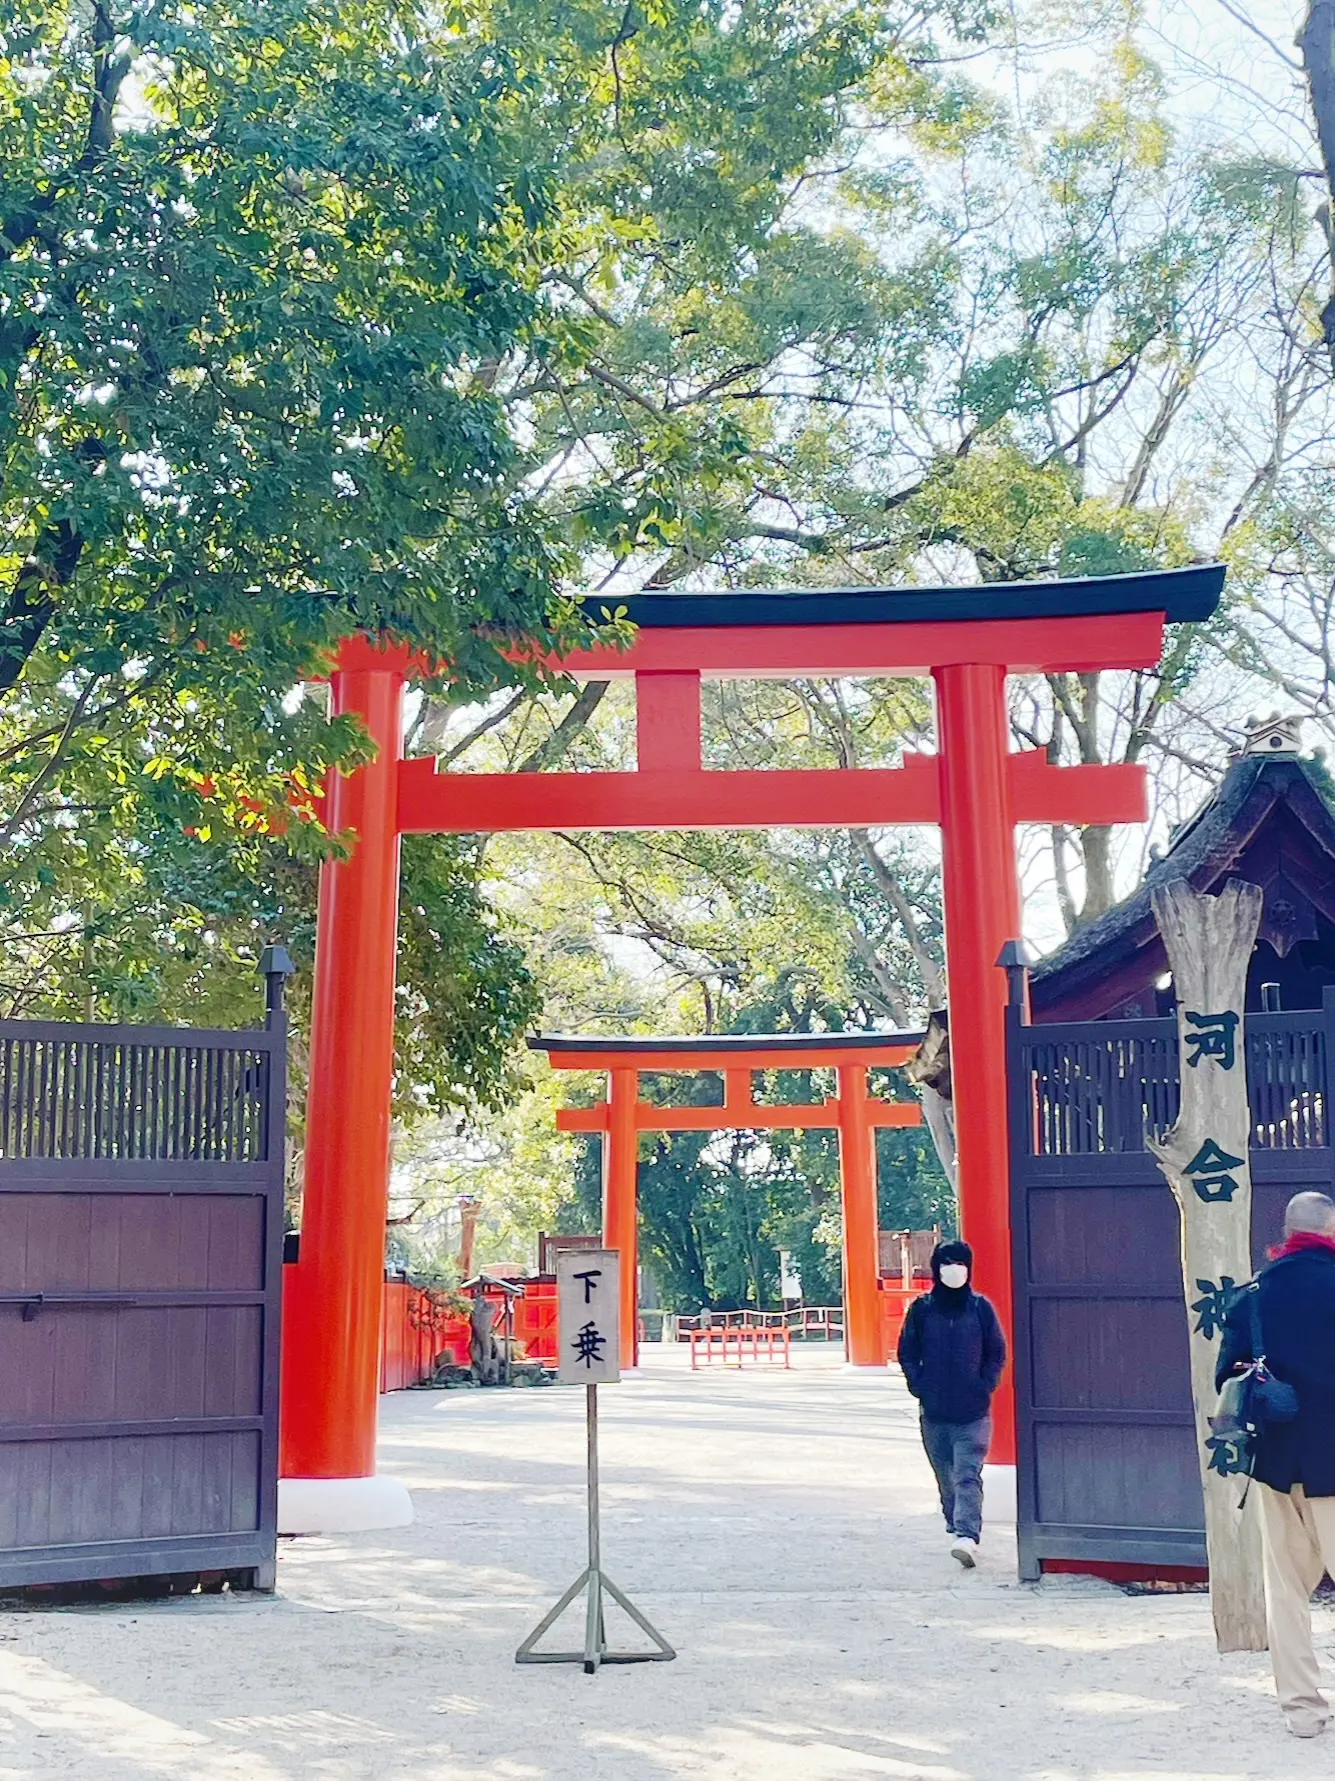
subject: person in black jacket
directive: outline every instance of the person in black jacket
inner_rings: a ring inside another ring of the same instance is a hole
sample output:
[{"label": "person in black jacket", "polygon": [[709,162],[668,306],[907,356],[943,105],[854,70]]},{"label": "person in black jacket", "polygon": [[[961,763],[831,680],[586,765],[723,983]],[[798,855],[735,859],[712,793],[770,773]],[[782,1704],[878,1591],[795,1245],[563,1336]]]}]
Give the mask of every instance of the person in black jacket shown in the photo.
[{"label": "person in black jacket", "polygon": [[[1295,1388],[1299,1410],[1291,1422],[1267,1424],[1255,1437],[1253,1475],[1260,1488],[1267,1623],[1276,1691],[1289,1729],[1300,1737],[1318,1736],[1329,1724],[1329,1708],[1321,1691],[1311,1632],[1310,1597],[1325,1570],[1335,1576],[1335,1201],[1320,1193],[1304,1192],[1290,1200],[1285,1217],[1285,1239],[1255,1283],[1261,1338],[1269,1371]],[[1249,1291],[1239,1295],[1226,1321],[1217,1368],[1216,1385],[1253,1357]]]},{"label": "person in black jacket", "polygon": [[931,1259],[934,1288],[911,1304],[899,1339],[898,1358],[911,1394],[919,1400],[923,1443],[938,1485],[953,1556],[969,1569],[976,1563],[981,1533],[983,1500],[982,1471],[992,1432],[990,1405],[1004,1367],[1007,1348],[994,1306],[970,1287],[974,1255],[968,1243],[952,1241],[938,1244]]}]

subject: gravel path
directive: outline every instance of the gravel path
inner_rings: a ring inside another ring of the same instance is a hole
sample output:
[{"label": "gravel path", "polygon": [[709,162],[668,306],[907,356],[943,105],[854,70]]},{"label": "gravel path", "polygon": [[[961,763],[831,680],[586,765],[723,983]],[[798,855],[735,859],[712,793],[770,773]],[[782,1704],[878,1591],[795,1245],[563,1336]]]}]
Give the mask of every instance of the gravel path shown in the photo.
[{"label": "gravel path", "polygon": [[[576,1391],[399,1394],[383,1402],[382,1459],[413,1488],[420,1519],[396,1534],[283,1542],[277,1598],[196,1598],[143,1607],[0,1615],[0,1781],[139,1781],[878,1781],[1289,1781],[1335,1774],[1335,1733],[1306,1745],[1286,1736],[1275,1710],[1265,1658],[1216,1657],[1203,1596],[1133,1598],[1089,1580],[1017,1584],[1012,1539],[989,1529],[980,1570],[967,1576],[950,1560],[908,1401],[897,1379],[853,1373],[811,1354],[791,1373],[698,1374],[653,1349],[640,1377],[603,1392],[604,1554],[608,1570],[679,1648],[678,1662],[584,1675],[575,1667],[515,1668],[513,1649],[582,1564],[582,1395]],[[1318,1641],[1329,1660],[1335,1613],[1318,1608]]]}]

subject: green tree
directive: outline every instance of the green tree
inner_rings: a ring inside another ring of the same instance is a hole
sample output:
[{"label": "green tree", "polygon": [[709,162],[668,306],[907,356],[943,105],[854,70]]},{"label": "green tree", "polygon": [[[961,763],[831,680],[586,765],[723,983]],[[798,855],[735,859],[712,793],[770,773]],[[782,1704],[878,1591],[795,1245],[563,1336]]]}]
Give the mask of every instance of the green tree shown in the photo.
[{"label": "green tree", "polygon": [[[289,696],[349,630],[404,638],[451,664],[435,693],[445,710],[538,678],[529,647],[587,636],[587,621],[562,591],[639,551],[701,562],[752,505],[757,446],[726,401],[745,364],[776,368],[802,353],[849,377],[872,321],[903,312],[906,332],[931,326],[928,302],[881,278],[848,234],[803,211],[797,194],[828,182],[854,140],[870,82],[914,64],[898,114],[930,111],[933,57],[986,22],[985,5],[873,11],[852,3],[624,4],[470,0],[444,14],[417,1],[55,0],[26,9],[0,43],[0,842],[7,843],[3,931],[12,1007],[179,1014],[182,995],[241,1006],[256,946],[282,923],[304,952],[312,861],[330,846],[308,797],[322,772],[360,758],[356,725],[327,723],[319,700]],[[429,1050],[469,996],[446,965],[437,1020],[421,1019],[411,1069],[438,1081],[457,1064],[475,1087],[478,1061]],[[439,910],[460,891],[457,869],[438,851],[420,900]],[[411,1006],[430,1011],[429,953],[406,931]],[[486,926],[477,865],[470,922]]]},{"label": "green tree", "polygon": [[[1059,761],[1144,761],[1162,810],[1211,776],[1241,699],[1278,684],[1330,726],[1331,529],[1323,479],[1332,414],[1319,322],[1325,248],[1303,203],[1305,172],[1243,140],[1208,147],[1171,126],[1165,84],[1121,11],[1086,79],[1027,72],[1015,99],[889,49],[856,88],[861,151],[829,155],[794,177],[764,243],[796,230],[805,335],[763,332],[798,283],[748,282],[752,260],[737,260],[728,283],[693,261],[691,301],[680,301],[660,248],[662,211],[584,287],[596,351],[586,375],[537,397],[559,498],[573,511],[584,496],[580,453],[596,454],[607,500],[641,500],[643,468],[675,418],[704,440],[738,439],[733,472],[675,485],[658,477],[650,517],[636,535],[583,539],[586,573],[613,588],[801,581],[812,586],[1118,572],[1226,553],[1234,566],[1232,606],[1212,628],[1180,633],[1155,673],[1063,676],[1013,687],[1016,737]],[[650,1028],[729,1031],[749,1021],[914,1024],[943,997],[939,860],[919,836],[776,834],[497,841],[487,850],[520,920],[534,875],[567,888],[542,909],[560,928],[579,907],[581,946],[632,951],[660,998]],[[883,765],[933,741],[928,689],[896,682],[850,687],[771,683],[706,689],[705,752],[710,765]],[[633,759],[633,721],[622,687],[438,712],[429,742],[470,765],[624,767]],[[1025,838],[1067,927],[1098,916],[1129,876],[1109,831],[1061,828]],[[949,1195],[919,1132],[881,1135],[883,1223],[949,1223]],[[683,1146],[668,1175],[673,1142],[644,1163],[662,1175],[666,1212],[708,1252],[723,1152]],[[782,1248],[803,1228],[837,1267],[828,1140],[795,1140],[792,1175],[800,1184]],[[641,1017],[610,996],[589,1024],[634,1029]]]},{"label": "green tree", "polygon": [[[408,5],[94,4],[28,7],[0,45],[0,840],[6,863],[0,919],[11,1009],[214,1017],[247,1000],[256,947],[273,933],[309,957],[314,860],[329,847],[308,795],[329,766],[361,758],[357,726],[292,693],[349,631],[403,637],[450,661],[452,681],[477,693],[526,674],[507,646],[576,635],[582,625],[559,590],[562,547],[523,488],[524,458],[482,368],[558,329],[540,284],[558,225],[545,174],[507,126],[503,96],[523,81],[504,56],[436,37],[435,16]],[[488,924],[453,846],[414,849],[417,885],[406,948],[417,960],[450,929],[461,970],[481,963],[473,989],[497,1013],[496,951],[466,938]],[[435,1085],[452,1070],[462,1090],[482,1083],[484,1039],[465,1057],[457,1033],[422,1057],[458,996],[442,972],[434,1023],[417,1008],[415,1061]],[[508,992],[522,1024],[523,975],[507,957]]]}]

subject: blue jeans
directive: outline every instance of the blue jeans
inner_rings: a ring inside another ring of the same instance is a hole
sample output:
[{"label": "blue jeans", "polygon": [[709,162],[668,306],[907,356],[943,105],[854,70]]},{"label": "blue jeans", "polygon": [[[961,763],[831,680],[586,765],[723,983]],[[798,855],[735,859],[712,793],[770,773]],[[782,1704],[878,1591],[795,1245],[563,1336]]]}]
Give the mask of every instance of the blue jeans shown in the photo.
[{"label": "blue jeans", "polygon": [[978,1540],[981,1534],[983,1497],[982,1472],[992,1433],[991,1415],[971,1423],[951,1423],[930,1421],[923,1415],[920,1420],[923,1444],[937,1481],[943,1514],[949,1531],[957,1536]]}]

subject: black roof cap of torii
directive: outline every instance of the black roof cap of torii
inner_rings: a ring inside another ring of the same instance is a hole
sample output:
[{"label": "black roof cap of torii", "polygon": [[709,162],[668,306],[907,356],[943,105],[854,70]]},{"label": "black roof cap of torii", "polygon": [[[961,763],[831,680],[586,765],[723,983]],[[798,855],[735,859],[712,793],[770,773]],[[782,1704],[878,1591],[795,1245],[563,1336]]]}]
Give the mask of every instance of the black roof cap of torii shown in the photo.
[{"label": "black roof cap of torii", "polygon": [[806,589],[759,589],[702,593],[652,592],[596,602],[610,610],[623,610],[636,627],[647,628],[755,627],[958,622],[1114,615],[1141,612],[1164,612],[1169,622],[1196,622],[1209,618],[1218,606],[1227,570],[1221,562],[1183,568],[1113,576],[979,584],[956,587]]},{"label": "black roof cap of torii", "polygon": [[575,1051],[592,1053],[681,1052],[715,1051],[719,1053],[757,1051],[790,1052],[799,1059],[805,1051],[892,1047],[920,1043],[925,1034],[920,1030],[896,1031],[846,1031],[816,1033],[671,1035],[663,1037],[632,1035],[616,1037],[561,1034],[538,1034],[527,1038],[529,1050],[552,1053]]}]

